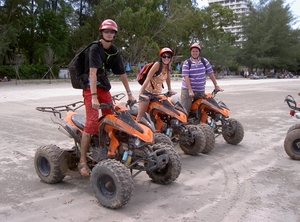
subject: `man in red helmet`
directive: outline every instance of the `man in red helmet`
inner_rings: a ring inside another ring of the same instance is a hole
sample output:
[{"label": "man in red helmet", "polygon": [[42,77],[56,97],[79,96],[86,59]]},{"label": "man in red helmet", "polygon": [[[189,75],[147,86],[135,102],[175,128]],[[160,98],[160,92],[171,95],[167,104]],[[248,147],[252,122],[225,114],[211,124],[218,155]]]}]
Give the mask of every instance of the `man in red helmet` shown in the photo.
[{"label": "man in red helmet", "polygon": [[147,110],[149,105],[150,99],[152,94],[158,94],[162,93],[162,86],[164,81],[166,81],[168,89],[171,93],[176,94],[176,92],[171,89],[171,76],[170,72],[171,60],[174,54],[172,50],[168,47],[164,47],[159,51],[159,55],[160,57],[159,61],[155,62],[149,71],[148,75],[140,89],[139,104],[137,119],[137,121],[140,119]]},{"label": "man in red helmet", "polygon": [[182,68],[182,77],[183,75],[181,94],[181,102],[183,106],[186,110],[189,115],[192,102],[195,96],[198,97],[204,96],[205,92],[206,78],[207,74],[209,76],[214,85],[216,90],[224,91],[218,85],[212,68],[209,62],[206,58],[200,58],[201,49],[200,44],[195,43],[190,46],[190,51],[191,57],[184,61]]},{"label": "man in red helmet", "polygon": [[[80,160],[78,164],[78,168],[82,176],[89,176],[91,172],[87,164],[86,154],[91,140],[91,136],[98,133],[98,124],[99,112],[98,110],[100,103],[112,102],[110,91],[111,86],[107,76],[106,70],[111,69],[114,74],[119,76],[127,92],[128,98],[129,100],[134,101],[135,99],[132,95],[126,75],[122,58],[117,47],[112,44],[112,42],[118,31],[117,23],[110,19],[106,19],[100,24],[99,31],[100,31],[99,44],[94,44],[90,47],[86,61],[85,60],[86,68],[85,73],[88,73],[89,78],[85,82],[86,87],[83,91],[84,102],[86,111],[86,120],[80,146]],[[102,109],[102,115],[111,114],[113,110],[109,109]]]}]

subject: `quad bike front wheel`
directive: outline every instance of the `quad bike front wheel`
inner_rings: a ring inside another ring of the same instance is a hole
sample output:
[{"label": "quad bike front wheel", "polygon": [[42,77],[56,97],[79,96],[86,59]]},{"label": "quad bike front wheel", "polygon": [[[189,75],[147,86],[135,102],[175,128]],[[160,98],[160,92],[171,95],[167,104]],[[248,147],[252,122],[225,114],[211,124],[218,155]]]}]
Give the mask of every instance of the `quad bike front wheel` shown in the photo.
[{"label": "quad bike front wheel", "polygon": [[300,124],[296,124],[292,126],[288,129],[287,134],[290,134],[288,133],[296,129],[300,129]]},{"label": "quad bike front wheel", "polygon": [[186,126],[188,130],[190,135],[189,136],[190,140],[189,141],[185,141],[181,140],[179,142],[180,147],[183,151],[186,154],[195,156],[202,152],[205,149],[206,141],[205,135],[202,129],[197,125],[188,125]]},{"label": "quad bike front wheel", "polygon": [[286,135],[286,137],[284,141],[284,145],[285,151],[289,157],[290,156],[292,159],[296,160],[300,160],[300,129],[295,129],[291,131]]},{"label": "quad bike front wheel", "polygon": [[244,129],[241,123],[235,119],[231,118],[230,117],[227,121],[227,123],[222,126],[222,134],[225,141],[230,144],[235,145],[236,145],[242,141],[244,136]]},{"label": "quad bike front wheel", "polygon": [[109,208],[115,209],[120,208],[125,205],[129,202],[133,194],[134,185],[133,184],[133,180],[128,169],[122,164],[118,161],[113,159],[107,159],[101,161],[93,168],[90,179],[91,186],[95,196],[102,205]]},{"label": "quad bike front wheel", "polygon": [[57,183],[62,181],[65,176],[62,171],[61,168],[60,160],[62,155],[63,155],[64,150],[60,148],[55,145],[48,145],[38,148],[35,154],[34,161],[34,166],[37,174],[42,181],[46,183],[52,184]]},{"label": "quad bike front wheel", "polygon": [[[154,170],[147,170],[146,172],[151,179],[156,183],[165,185],[170,183],[177,179],[180,174],[181,170],[181,165],[180,158],[178,154],[174,148],[170,145],[165,143],[155,143],[153,147],[153,151],[156,151],[160,149],[166,151],[161,153],[162,156],[163,155],[167,152],[168,157],[168,161],[162,168]],[[160,154],[160,153],[158,153],[158,159]]]},{"label": "quad bike front wheel", "polygon": [[201,153],[205,154],[210,152],[214,148],[215,144],[215,135],[213,130],[209,125],[204,123],[205,124],[199,124],[199,126],[202,130],[204,132],[206,141],[205,146],[205,147]]},{"label": "quad bike front wheel", "polygon": [[160,133],[155,133],[154,136],[155,137],[154,140],[155,143],[166,143],[172,146],[173,146],[173,142],[171,140],[166,134]]}]

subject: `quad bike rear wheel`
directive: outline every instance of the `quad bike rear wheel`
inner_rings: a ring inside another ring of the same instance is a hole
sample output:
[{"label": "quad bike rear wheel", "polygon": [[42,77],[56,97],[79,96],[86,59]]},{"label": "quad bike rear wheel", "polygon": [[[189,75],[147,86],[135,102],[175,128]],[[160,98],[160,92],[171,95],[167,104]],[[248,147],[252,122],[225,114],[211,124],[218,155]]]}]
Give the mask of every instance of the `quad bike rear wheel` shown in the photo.
[{"label": "quad bike rear wheel", "polygon": [[65,176],[62,171],[61,168],[60,159],[63,154],[64,150],[60,148],[55,145],[47,145],[39,148],[37,150],[35,154],[34,161],[34,166],[37,174],[42,181],[46,183],[52,184],[57,183],[62,181]]},{"label": "quad bike rear wheel", "polygon": [[[165,150],[168,156],[168,161],[163,168],[158,169],[151,171],[152,170],[147,170],[146,172],[151,179],[156,183],[165,185],[170,183],[177,179],[180,174],[181,170],[181,165],[180,158],[178,154],[174,148],[170,145],[165,143],[155,143],[153,147],[153,151],[155,151],[159,149],[161,149]],[[161,155],[165,155],[165,152],[162,152]],[[159,157],[159,152],[158,154],[158,159]]]},{"label": "quad bike rear wheel", "polygon": [[227,121],[226,125],[223,125],[222,128],[222,134],[225,141],[230,144],[235,145],[236,145],[242,141],[244,136],[244,130],[242,125],[240,122],[233,118],[228,118]]},{"label": "quad bike rear wheel", "polygon": [[204,132],[206,141],[204,150],[201,153],[205,154],[210,152],[214,148],[215,144],[215,135],[213,129],[207,124],[199,124],[199,126],[202,130]]},{"label": "quad bike rear wheel", "polygon": [[296,124],[292,126],[288,129],[287,134],[292,131],[296,129],[300,129],[300,124]]},{"label": "quad bike rear wheel", "polygon": [[188,125],[186,126],[190,134],[191,134],[190,137],[193,138],[191,141],[184,141],[180,140],[179,143],[180,147],[183,151],[186,154],[195,156],[202,152],[205,149],[206,141],[205,135],[202,129],[197,125]]},{"label": "quad bike rear wheel", "polygon": [[125,205],[129,202],[133,194],[134,185],[133,184],[133,180],[128,169],[122,164],[118,161],[113,159],[107,159],[101,161],[93,168],[90,179],[92,189],[96,197],[100,203],[105,207],[115,209],[120,208]]},{"label": "quad bike rear wheel", "polygon": [[295,129],[291,131],[286,135],[286,137],[284,141],[284,145],[285,151],[289,157],[290,156],[292,159],[296,160],[300,160],[300,129]]}]

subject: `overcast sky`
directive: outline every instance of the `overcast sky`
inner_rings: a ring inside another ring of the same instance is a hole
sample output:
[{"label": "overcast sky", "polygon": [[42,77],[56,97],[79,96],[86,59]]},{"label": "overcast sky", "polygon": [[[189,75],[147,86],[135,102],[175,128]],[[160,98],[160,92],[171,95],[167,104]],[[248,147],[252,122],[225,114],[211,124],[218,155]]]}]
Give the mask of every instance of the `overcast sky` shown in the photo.
[{"label": "overcast sky", "polygon": [[[298,0],[285,0],[285,3],[290,5],[290,8],[295,17],[299,18],[298,19],[298,21],[296,25],[292,27],[297,28],[299,28],[300,30],[300,1]],[[208,6],[208,1],[206,0],[197,0],[198,4],[200,8],[204,6]]]}]

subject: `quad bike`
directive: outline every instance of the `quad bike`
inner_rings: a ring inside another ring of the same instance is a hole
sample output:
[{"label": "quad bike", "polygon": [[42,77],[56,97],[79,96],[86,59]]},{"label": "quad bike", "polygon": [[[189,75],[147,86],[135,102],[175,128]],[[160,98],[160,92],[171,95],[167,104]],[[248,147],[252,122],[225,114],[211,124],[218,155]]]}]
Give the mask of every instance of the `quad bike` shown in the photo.
[{"label": "quad bike", "polygon": [[213,130],[216,137],[222,134],[223,137],[226,142],[233,145],[236,145],[242,141],[244,136],[244,130],[242,124],[234,118],[229,118],[229,108],[225,104],[225,103],[221,101],[217,102],[214,98],[218,92],[218,91],[214,89],[212,93],[206,93],[204,97],[197,98],[193,101],[191,106],[191,110],[188,117],[188,122],[191,124],[200,124],[205,123],[209,125]]},{"label": "quad bike", "polygon": [[[295,124],[288,129],[284,142],[284,147],[285,151],[289,157],[295,160],[300,160],[300,124]],[[288,105],[290,109],[290,116],[294,116],[298,119],[300,119],[300,108],[291,95],[287,95],[289,96],[286,96],[284,102],[286,102]]]},{"label": "quad bike", "polygon": [[[181,171],[181,165],[179,156],[171,145],[154,141],[154,126],[150,118],[146,113],[138,124],[129,113],[126,107],[117,101],[123,98],[126,95],[123,93],[112,96],[113,103],[104,103],[100,104],[100,109],[105,108],[111,108],[114,112],[114,114],[105,115],[99,118],[99,131],[98,135],[93,135],[90,144],[87,156],[88,161],[88,165],[92,170],[90,178],[91,187],[96,197],[103,206],[114,209],[122,207],[129,202],[133,193],[133,177],[137,176],[140,172],[145,171],[154,182],[161,184],[168,184],[175,180],[179,175]],[[51,117],[52,121],[59,125],[59,130],[74,140],[75,144],[71,149],[62,149],[55,145],[48,145],[38,148],[35,154],[34,163],[36,173],[43,182],[51,184],[61,182],[66,175],[78,174],[78,169],[77,165],[80,157],[80,143],[85,121],[85,116],[74,112],[79,108],[85,104],[81,101],[64,106],[48,107],[36,107],[38,111],[54,113]],[[66,112],[66,116],[62,119],[62,112]]]},{"label": "quad bike", "polygon": [[[192,125],[187,125],[187,116],[186,111],[179,101],[172,100],[171,96],[175,94],[169,92],[161,94],[155,95],[151,97],[147,112],[149,113],[152,120],[155,126],[156,131],[168,136],[168,138],[161,136],[155,140],[162,142],[168,142],[174,144],[179,143],[180,148],[182,149],[185,154],[192,155],[197,155],[200,153],[207,153],[213,149],[215,140],[214,136],[212,137],[206,137],[205,133],[207,130],[205,127]],[[131,110],[130,113],[135,116],[137,115],[137,108],[133,108],[133,104],[128,104],[129,109]]]}]

